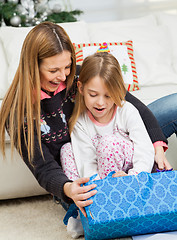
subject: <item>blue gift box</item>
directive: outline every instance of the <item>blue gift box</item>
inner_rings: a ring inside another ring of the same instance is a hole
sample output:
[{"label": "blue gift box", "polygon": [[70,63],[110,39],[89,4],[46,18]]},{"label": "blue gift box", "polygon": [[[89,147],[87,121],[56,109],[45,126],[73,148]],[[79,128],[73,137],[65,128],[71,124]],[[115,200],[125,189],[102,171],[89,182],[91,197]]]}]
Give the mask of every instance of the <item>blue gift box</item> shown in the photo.
[{"label": "blue gift box", "polygon": [[87,219],[81,213],[81,219],[83,226],[86,240],[109,239],[144,234],[177,230],[177,171],[173,171],[169,172],[161,172],[149,174],[150,173],[143,172],[135,176],[129,176],[113,178],[111,173],[104,179],[95,181],[93,176],[87,184],[96,183],[97,185],[97,194],[90,199],[93,199],[93,204],[85,208],[87,215]]}]

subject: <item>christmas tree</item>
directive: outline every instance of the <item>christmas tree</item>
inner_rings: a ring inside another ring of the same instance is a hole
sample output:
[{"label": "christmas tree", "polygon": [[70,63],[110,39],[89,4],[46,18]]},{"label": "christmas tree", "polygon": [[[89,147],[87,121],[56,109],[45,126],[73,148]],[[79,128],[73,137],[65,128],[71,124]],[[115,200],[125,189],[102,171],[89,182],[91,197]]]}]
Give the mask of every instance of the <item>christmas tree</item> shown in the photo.
[{"label": "christmas tree", "polygon": [[127,71],[128,73],[128,69],[127,65],[123,64],[122,66],[122,70],[124,73],[125,75]]},{"label": "christmas tree", "polygon": [[65,1],[55,0],[0,0],[0,13],[1,25],[13,26],[17,27],[24,26],[33,26],[38,24],[41,22],[46,21],[50,21],[56,23],[69,22],[73,22],[77,21],[77,20],[76,16],[81,14],[84,13],[80,10],[72,10],[69,0],[66,4]]}]

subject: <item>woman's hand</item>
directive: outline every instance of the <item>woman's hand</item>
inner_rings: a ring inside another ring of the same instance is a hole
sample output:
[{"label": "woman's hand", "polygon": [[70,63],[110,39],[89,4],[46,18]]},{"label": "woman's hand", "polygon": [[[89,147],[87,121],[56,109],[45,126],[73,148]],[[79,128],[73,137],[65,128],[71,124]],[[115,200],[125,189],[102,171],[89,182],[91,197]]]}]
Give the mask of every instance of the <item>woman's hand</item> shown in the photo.
[{"label": "woman's hand", "polygon": [[74,202],[78,207],[86,218],[86,213],[84,207],[89,205],[93,203],[93,201],[91,200],[86,200],[97,193],[97,190],[93,190],[91,189],[93,189],[97,186],[96,184],[92,184],[87,186],[81,186],[81,184],[83,184],[89,181],[90,178],[80,178],[72,182],[68,182],[64,184],[64,191],[65,195],[72,199]]},{"label": "woman's hand", "polygon": [[129,174],[127,174],[123,171],[118,171],[111,176],[113,177],[118,177],[127,176]]},{"label": "woman's hand", "polygon": [[171,169],[172,167],[166,158],[163,147],[161,146],[156,146],[155,149],[155,161],[157,164],[159,169],[162,170],[164,169],[167,170]]}]

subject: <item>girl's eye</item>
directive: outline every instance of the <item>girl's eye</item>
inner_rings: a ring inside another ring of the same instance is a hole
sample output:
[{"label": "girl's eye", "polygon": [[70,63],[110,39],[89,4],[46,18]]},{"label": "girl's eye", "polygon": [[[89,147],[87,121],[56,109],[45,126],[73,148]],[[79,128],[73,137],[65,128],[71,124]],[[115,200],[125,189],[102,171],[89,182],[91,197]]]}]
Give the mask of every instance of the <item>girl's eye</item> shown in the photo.
[{"label": "girl's eye", "polygon": [[111,97],[107,95],[104,97],[109,98]]},{"label": "girl's eye", "polygon": [[96,95],[94,94],[90,94],[91,97],[96,97]]},{"label": "girl's eye", "polygon": [[50,73],[56,73],[58,71],[56,70],[52,70],[54,71],[50,71]]}]

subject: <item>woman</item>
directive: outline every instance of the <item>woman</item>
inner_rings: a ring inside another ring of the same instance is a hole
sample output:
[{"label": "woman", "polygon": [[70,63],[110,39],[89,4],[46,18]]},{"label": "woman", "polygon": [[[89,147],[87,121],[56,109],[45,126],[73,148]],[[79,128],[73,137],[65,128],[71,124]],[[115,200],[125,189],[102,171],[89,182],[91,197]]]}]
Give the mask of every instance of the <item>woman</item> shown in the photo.
[{"label": "woman", "polygon": [[65,176],[60,165],[60,149],[62,145],[70,140],[67,126],[67,122],[72,112],[75,93],[75,75],[76,67],[75,52],[72,44],[66,33],[62,28],[55,24],[47,22],[40,24],[32,29],[27,36],[24,42],[21,53],[20,62],[15,76],[11,86],[3,102],[0,114],[0,125],[1,147],[4,154],[4,136],[6,127],[11,138],[12,149],[16,147],[23,159],[38,181],[41,186],[54,195],[68,203],[74,201],[77,206],[81,208],[93,202],[91,201],[82,201],[95,194],[95,191],[87,192],[95,187],[95,184],[89,187],[80,187],[81,184],[87,182],[88,178],[79,179],[78,181],[72,182]]},{"label": "woman", "polygon": [[[61,168],[60,159],[60,150],[63,144],[70,141],[70,138],[67,124],[73,109],[74,99],[76,91],[76,79],[75,75],[76,67],[76,62],[74,48],[66,32],[58,25],[48,22],[44,22],[34,27],[29,33],[24,41],[21,53],[19,65],[13,81],[3,101],[0,112],[0,144],[2,152],[5,156],[5,130],[6,128],[11,138],[11,146],[17,148],[23,159],[36,178],[40,185],[52,194],[67,203],[75,202],[85,216],[84,207],[92,203],[92,201],[87,199],[96,193],[95,184],[88,186],[81,186],[89,180],[89,178],[80,178],[73,182],[68,179]],[[153,143],[159,141],[167,142],[151,112],[137,99],[127,92],[127,99],[138,108],[146,126]],[[156,153],[157,155],[157,162],[162,162],[164,165],[164,160],[161,156],[164,147],[160,146]],[[166,169],[169,166],[165,164]]]}]

